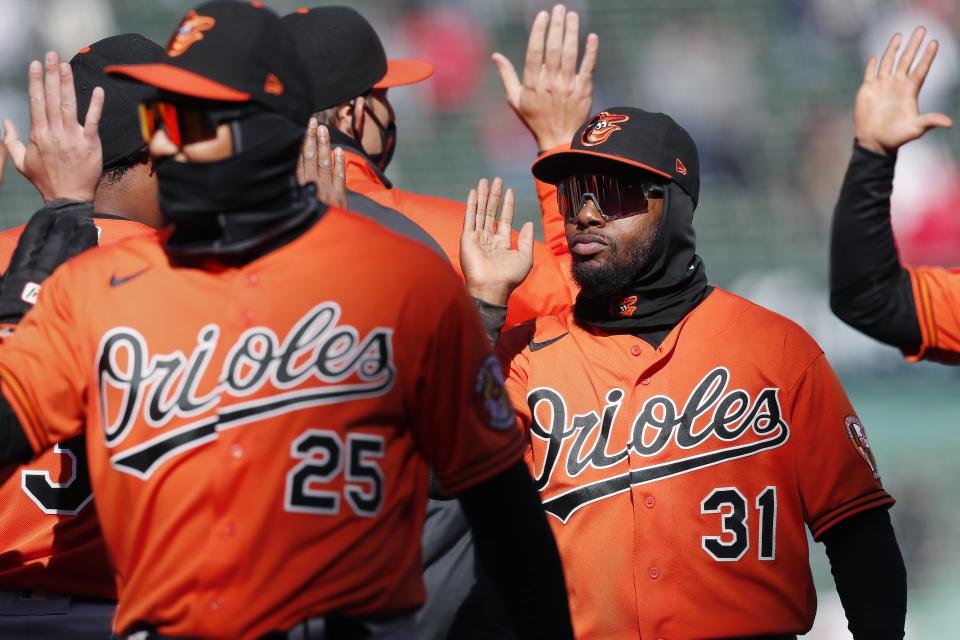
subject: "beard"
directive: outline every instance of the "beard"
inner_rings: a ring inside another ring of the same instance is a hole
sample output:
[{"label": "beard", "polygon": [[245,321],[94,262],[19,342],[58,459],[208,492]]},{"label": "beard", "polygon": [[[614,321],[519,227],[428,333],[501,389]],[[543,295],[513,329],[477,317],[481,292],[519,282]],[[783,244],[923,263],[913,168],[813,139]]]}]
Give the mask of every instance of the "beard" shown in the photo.
[{"label": "beard", "polygon": [[599,261],[595,259],[577,260],[575,256],[572,265],[572,275],[581,288],[581,295],[590,300],[607,300],[626,296],[631,292],[639,278],[644,275],[656,258],[662,234],[662,225],[658,225],[654,230],[638,239],[626,247],[608,240],[607,260]]}]

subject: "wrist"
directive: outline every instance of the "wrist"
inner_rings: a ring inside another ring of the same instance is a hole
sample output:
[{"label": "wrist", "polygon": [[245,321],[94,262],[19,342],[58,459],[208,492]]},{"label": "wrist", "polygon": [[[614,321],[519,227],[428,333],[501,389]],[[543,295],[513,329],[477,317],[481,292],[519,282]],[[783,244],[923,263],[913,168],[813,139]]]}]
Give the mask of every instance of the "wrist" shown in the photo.
[{"label": "wrist", "polygon": [[502,284],[473,284],[467,283],[467,290],[470,296],[492,305],[506,305],[510,295],[515,287]]},{"label": "wrist", "polygon": [[856,142],[861,148],[879,155],[889,155],[891,151],[886,148],[876,140],[868,136],[856,135]]}]

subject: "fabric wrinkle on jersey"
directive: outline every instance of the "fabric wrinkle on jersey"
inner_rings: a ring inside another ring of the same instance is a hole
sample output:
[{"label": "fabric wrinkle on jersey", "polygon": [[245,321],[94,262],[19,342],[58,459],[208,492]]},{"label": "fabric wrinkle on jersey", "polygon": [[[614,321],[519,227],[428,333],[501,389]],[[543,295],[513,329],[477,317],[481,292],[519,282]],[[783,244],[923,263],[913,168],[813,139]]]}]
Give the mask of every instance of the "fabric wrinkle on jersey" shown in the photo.
[{"label": "fabric wrinkle on jersey", "polygon": [[[376,167],[356,148],[353,139],[343,140],[344,135],[332,130],[332,143],[343,147],[346,166],[346,182],[348,188],[406,216],[426,231],[440,245],[461,278],[459,248],[465,204],[447,199],[404,191],[390,185]],[[558,261],[544,244],[534,242],[534,265],[527,279],[510,296],[506,329],[538,317],[557,314],[570,307],[577,289],[571,278],[565,261]]]},{"label": "fabric wrinkle on jersey", "polygon": [[[528,441],[526,457],[557,541],[565,571],[575,633],[582,640],[676,637],[731,637],[805,633],[813,623],[815,596],[808,560],[806,526],[817,540],[833,525],[859,512],[893,504],[849,431],[860,422],[817,344],[793,322],[718,288],[676,326],[657,349],[628,333],[614,333],[577,323],[571,313],[530,322],[504,334],[497,346],[519,423]],[[742,521],[733,516],[735,509],[743,509]]]},{"label": "fabric wrinkle on jersey", "polygon": [[[83,488],[89,486],[84,442],[81,436],[60,444],[61,451],[47,451],[31,462],[16,469],[0,483],[0,584],[37,589],[68,595],[116,600],[116,586],[90,493]],[[95,217],[94,222],[100,230],[100,245],[110,245],[129,237],[155,233],[150,227],[131,220]],[[5,271],[25,225],[0,232],[0,271]]]},{"label": "fabric wrinkle on jersey", "polygon": [[[123,634],[141,622],[173,636],[254,637],[332,611],[349,616],[410,612],[424,601],[418,556],[430,465],[447,491],[454,494],[503,471],[522,458],[522,440],[473,389],[497,367],[471,301],[441,259],[428,250],[354,214],[331,207],[303,236],[241,267],[210,271],[171,267],[160,239],[136,238],[83,255],[55,272],[11,343],[0,349],[3,389],[35,451],[79,432],[88,409],[86,439],[104,536],[117,570],[121,598],[115,628]],[[313,380],[314,359],[290,355],[281,373],[276,358],[251,382],[267,344],[327,337],[336,327],[354,337],[352,367]],[[159,392],[155,377],[126,421],[127,400],[137,363],[167,362],[171,372],[193,367],[198,374],[170,398],[171,381]],[[307,470],[339,447],[358,447],[359,454],[342,453],[342,471],[318,490]],[[327,278],[303,278],[304,256],[324,256]],[[147,266],[150,271],[118,288],[109,285],[113,273],[133,273]],[[316,502],[308,492],[329,490],[340,510]],[[22,347],[58,354],[38,364]],[[103,400],[86,405],[86,396],[97,396],[97,380],[103,380]],[[453,371],[441,365],[452,360],[460,364]],[[364,238],[362,243],[345,243],[342,238]],[[307,332],[290,339],[298,325]]]}]

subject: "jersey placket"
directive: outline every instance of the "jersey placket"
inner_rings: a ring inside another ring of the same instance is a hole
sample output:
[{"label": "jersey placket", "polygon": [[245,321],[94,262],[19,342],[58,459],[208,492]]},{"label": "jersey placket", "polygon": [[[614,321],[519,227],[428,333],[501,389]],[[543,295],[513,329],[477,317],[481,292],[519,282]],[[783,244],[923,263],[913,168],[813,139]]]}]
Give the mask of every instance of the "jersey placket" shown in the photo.
[{"label": "jersey placket", "polygon": [[[201,595],[196,605],[204,611],[201,618],[207,626],[200,633],[221,634],[231,627],[231,622],[242,603],[231,602],[230,585],[242,580],[246,565],[235,560],[243,555],[238,550],[248,547],[250,532],[243,529],[244,521],[239,510],[239,502],[243,497],[237,495],[235,484],[231,479],[249,472],[252,451],[244,444],[246,429],[230,429],[218,432],[218,438],[212,445],[212,465],[208,484],[213,526],[204,549],[201,575],[208,577],[198,584]],[[224,310],[224,316],[232,321],[223,323],[220,345],[235,344],[242,333],[260,323],[256,309],[263,306],[259,275],[249,266],[239,270],[228,286],[232,289],[230,307]],[[222,362],[210,368],[218,372],[222,370]],[[230,396],[223,396],[221,401],[231,402]],[[218,414],[225,406],[219,404]]]}]

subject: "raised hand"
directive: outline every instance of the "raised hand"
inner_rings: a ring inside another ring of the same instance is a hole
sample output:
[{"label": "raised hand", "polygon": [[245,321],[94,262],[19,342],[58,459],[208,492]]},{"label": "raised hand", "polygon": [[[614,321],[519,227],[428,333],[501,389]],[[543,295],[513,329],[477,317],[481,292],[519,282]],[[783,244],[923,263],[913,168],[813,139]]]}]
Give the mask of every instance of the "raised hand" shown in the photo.
[{"label": "raised hand", "polygon": [[317,199],[331,206],[346,208],[345,161],[343,151],[339,147],[331,154],[329,130],[326,126],[319,124],[317,119],[312,117],[309,122],[297,167],[297,176],[302,185],[312,182],[317,186]]},{"label": "raised hand", "polygon": [[26,147],[21,140],[11,120],[4,119],[3,143],[15,166],[38,190],[45,202],[60,198],[92,202],[102,171],[102,152],[98,129],[104,101],[104,90],[98,86],[93,91],[89,108],[83,126],[78,122],[76,96],[70,64],[60,62],[56,52],[47,52],[44,65],[35,60],[30,63],[28,74],[28,88],[31,122],[30,134]]},{"label": "raised hand", "polygon": [[566,10],[565,5],[557,4],[550,13],[542,10],[536,17],[530,33],[521,83],[512,63],[502,53],[494,53],[492,58],[499,71],[508,104],[531,132],[542,151],[562,144],[569,143],[577,129],[586,121],[591,112],[593,81],[600,39],[593,32],[587,36],[583,57],[578,72],[579,17],[576,12]]},{"label": "raised hand", "polygon": [[[474,297],[492,304],[505,305],[511,292],[524,281],[533,265],[533,226],[531,222],[525,223],[519,233],[516,249],[512,248],[511,237],[515,198],[513,190],[509,189],[502,196],[503,186],[501,178],[496,178],[490,183],[485,179],[480,180],[476,189],[471,189],[468,197],[460,246],[460,261],[468,292]],[[498,219],[501,197],[504,202]]]},{"label": "raised hand", "polygon": [[871,57],[866,64],[864,80],[856,96],[854,115],[855,130],[859,144],[869,150],[883,154],[892,153],[904,144],[920,137],[929,129],[936,127],[952,127],[952,119],[941,113],[918,114],[918,95],[937,52],[938,44],[936,40],[929,42],[916,66],[910,70],[925,38],[926,30],[921,26],[914,31],[898,61],[896,56],[903,37],[898,33],[894,35],[878,64],[876,57]]}]

